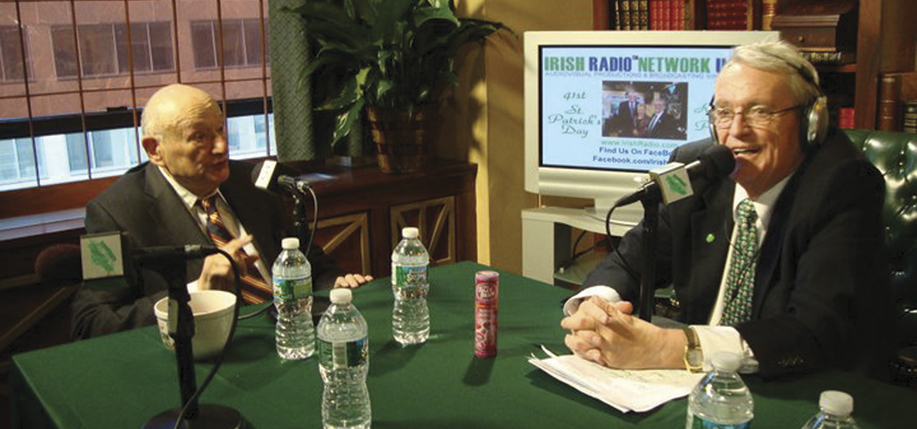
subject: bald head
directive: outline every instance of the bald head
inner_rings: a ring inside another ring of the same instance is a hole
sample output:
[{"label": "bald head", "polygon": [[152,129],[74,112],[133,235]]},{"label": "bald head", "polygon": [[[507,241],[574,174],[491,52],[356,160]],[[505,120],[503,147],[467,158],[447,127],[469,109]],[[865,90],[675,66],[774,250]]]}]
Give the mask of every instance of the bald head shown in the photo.
[{"label": "bald head", "polygon": [[141,118],[143,138],[142,143],[151,163],[160,166],[180,184],[196,195],[203,197],[213,193],[228,176],[228,147],[224,127],[224,118],[218,104],[208,93],[190,86],[179,84],[172,84],[157,91],[148,101]]},{"label": "bald head", "polygon": [[142,113],[141,122],[143,137],[155,137],[164,135],[179,125],[184,114],[188,113],[186,109],[197,109],[220,108],[214,99],[206,92],[195,87],[181,84],[171,84],[160,89],[149,99]]}]

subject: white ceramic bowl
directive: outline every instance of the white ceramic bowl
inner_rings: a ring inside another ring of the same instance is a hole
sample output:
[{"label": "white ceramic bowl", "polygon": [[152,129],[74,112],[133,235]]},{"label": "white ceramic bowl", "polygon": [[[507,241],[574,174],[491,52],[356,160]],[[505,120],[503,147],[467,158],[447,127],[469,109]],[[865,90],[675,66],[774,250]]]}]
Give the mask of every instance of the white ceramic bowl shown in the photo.
[{"label": "white ceramic bowl", "polygon": [[[236,301],[236,296],[231,292],[217,290],[191,292],[190,306],[194,317],[195,329],[195,334],[192,340],[193,354],[195,360],[207,359],[216,355],[221,351],[230,331],[234,312],[233,307]],[[155,305],[154,309],[159,329],[164,345],[168,348],[174,350],[174,341],[168,334],[167,322],[168,318],[168,297],[159,300]]]}]

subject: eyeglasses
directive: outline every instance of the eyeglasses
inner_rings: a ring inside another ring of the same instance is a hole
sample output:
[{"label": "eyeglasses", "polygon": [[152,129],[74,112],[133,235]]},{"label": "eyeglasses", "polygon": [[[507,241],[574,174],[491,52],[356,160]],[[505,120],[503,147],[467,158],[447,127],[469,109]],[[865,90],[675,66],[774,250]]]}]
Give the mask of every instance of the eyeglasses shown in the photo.
[{"label": "eyeglasses", "polygon": [[752,127],[763,127],[768,125],[772,122],[773,118],[781,114],[804,107],[803,105],[797,105],[785,109],[777,110],[771,110],[763,106],[754,106],[741,111],[726,107],[717,107],[713,106],[707,113],[711,124],[719,128],[725,129],[731,126],[736,115],[742,115],[747,123]]}]

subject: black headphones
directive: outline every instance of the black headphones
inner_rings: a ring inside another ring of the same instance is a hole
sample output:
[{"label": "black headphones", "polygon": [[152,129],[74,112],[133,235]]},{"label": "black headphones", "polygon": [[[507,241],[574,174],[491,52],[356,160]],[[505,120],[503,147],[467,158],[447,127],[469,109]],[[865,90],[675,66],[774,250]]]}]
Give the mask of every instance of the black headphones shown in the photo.
[{"label": "black headphones", "polygon": [[[797,66],[789,62],[778,56],[767,53],[766,54],[778,59],[793,68],[808,84],[816,89],[817,95],[814,100],[802,108],[802,114],[800,118],[800,134],[799,141],[802,148],[803,152],[821,144],[824,140],[827,134],[828,124],[829,120],[828,117],[827,98],[823,93],[820,87],[816,82],[816,77],[806,68]],[[718,141],[716,130],[715,126],[711,122],[709,128],[714,141]],[[713,104],[714,100],[711,97],[710,105],[710,109],[714,108]]]}]

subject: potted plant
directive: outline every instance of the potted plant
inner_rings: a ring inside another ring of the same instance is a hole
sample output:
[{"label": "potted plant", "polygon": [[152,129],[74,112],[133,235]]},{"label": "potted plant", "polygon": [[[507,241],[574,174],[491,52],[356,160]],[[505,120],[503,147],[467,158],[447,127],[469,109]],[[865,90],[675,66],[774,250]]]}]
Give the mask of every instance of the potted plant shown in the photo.
[{"label": "potted plant", "polygon": [[423,137],[430,129],[444,89],[458,84],[453,68],[456,52],[468,42],[484,42],[487,36],[506,27],[501,23],[478,19],[456,17],[453,0],[308,0],[302,6],[284,11],[298,14],[305,22],[305,32],[316,44],[317,52],[313,60],[302,70],[301,79],[311,75],[316,83],[315,93],[320,101],[317,109],[337,112],[333,140],[334,145],[348,134],[366,109],[381,169],[390,172],[414,171],[422,167],[429,159],[429,144]]}]

